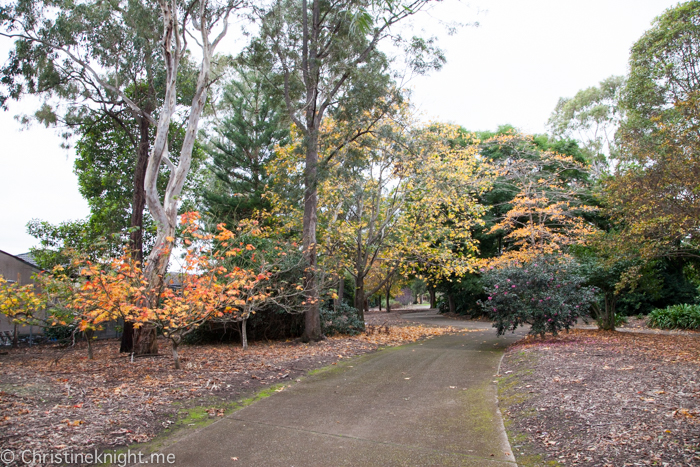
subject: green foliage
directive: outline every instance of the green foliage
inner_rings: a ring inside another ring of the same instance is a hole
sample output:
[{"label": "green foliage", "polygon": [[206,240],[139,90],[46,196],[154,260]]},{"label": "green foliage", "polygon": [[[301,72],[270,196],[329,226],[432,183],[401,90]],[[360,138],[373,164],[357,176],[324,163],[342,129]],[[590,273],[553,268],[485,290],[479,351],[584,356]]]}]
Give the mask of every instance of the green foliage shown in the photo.
[{"label": "green foliage", "polygon": [[618,249],[634,249],[636,254],[647,259],[684,255],[697,257],[698,245],[697,240],[700,227],[698,213],[697,181],[700,168],[698,130],[700,126],[700,70],[695,64],[695,59],[700,53],[700,3],[693,1],[674,6],[655,19],[653,26],[632,46],[629,67],[630,71],[620,103],[625,115],[617,135],[619,142],[619,161],[614,176],[602,181],[609,215],[620,227],[622,238]]},{"label": "green foliage", "polygon": [[[99,119],[84,123],[78,130],[80,136],[76,144],[76,159],[74,165],[74,172],[77,176],[80,193],[87,201],[90,207],[91,214],[87,223],[103,236],[122,231],[130,226],[132,197],[134,189],[133,174],[137,159],[135,148],[124,128],[107,119]],[[118,256],[120,245],[116,245],[114,256]],[[146,240],[146,244],[153,242]]]},{"label": "green foliage", "polygon": [[591,87],[580,91],[572,98],[560,98],[547,124],[556,138],[574,138],[581,142],[588,158],[601,166],[606,166],[606,158],[614,149],[614,135],[622,116],[622,112],[619,106],[620,93],[625,81],[623,76],[613,76],[601,81],[598,87]]},{"label": "green foliage", "polygon": [[323,333],[328,336],[337,334],[350,335],[354,335],[358,334],[364,330],[364,323],[360,320],[359,315],[356,309],[342,302],[337,308],[330,306],[323,306],[320,311],[321,317],[321,322]]},{"label": "green foliage", "polygon": [[[122,90],[140,80],[163,78],[160,42],[162,31],[159,6],[153,2],[106,2],[91,0],[80,2],[61,0],[39,0],[31,2],[17,0],[4,3],[0,15],[0,32],[14,38],[14,46],[1,71],[3,78],[0,84],[0,104],[5,107],[8,99],[19,99],[28,94],[41,94],[47,98],[56,98],[66,105],[54,106],[45,100],[34,116],[47,125],[63,122],[71,126],[80,123],[83,117],[103,105],[106,113],[122,111],[126,106],[119,95],[99,84],[78,61],[69,59],[65,51],[105,73],[100,77],[114,87]],[[136,102],[142,103],[141,96],[135,96]]]},{"label": "green foliage", "polygon": [[270,89],[264,87],[262,78],[254,72],[241,71],[238,79],[234,80],[226,86],[221,110],[225,115],[222,121],[215,129],[216,135],[205,149],[206,153],[212,158],[209,168],[213,176],[211,187],[203,191],[203,202],[215,223],[224,222],[234,226],[238,220],[252,216],[255,212],[269,208],[269,203],[263,195],[269,184],[268,165],[273,162],[275,156],[274,152],[276,145],[286,145],[290,130],[284,124],[281,111],[276,104],[280,101],[275,99]]},{"label": "green foliage", "polygon": [[576,323],[577,319],[587,313],[591,304],[595,299],[596,288],[584,286],[585,278],[577,272],[577,264],[571,260],[549,256],[536,259],[529,263],[511,265],[498,269],[485,270],[482,278],[488,298],[479,302],[484,311],[492,318],[499,336],[524,324],[531,324],[530,334],[544,336],[547,331],[555,335],[563,329],[567,330]]},{"label": "green foliage", "polygon": [[670,306],[664,309],[655,309],[649,314],[647,323],[651,327],[655,327],[665,329],[700,329],[700,305],[681,304]]},{"label": "green foliage", "polygon": [[119,234],[103,238],[101,229],[93,224],[88,220],[68,221],[57,224],[53,224],[33,218],[27,225],[27,232],[39,240],[39,246],[31,249],[31,253],[40,268],[50,270],[55,266],[69,264],[73,253],[81,252],[93,260],[98,258],[105,257],[118,250],[118,246],[124,244],[125,239]]},{"label": "green foliage", "polygon": [[59,325],[55,326],[47,326],[43,329],[44,335],[48,340],[53,341],[65,342],[72,338],[75,331],[75,326],[66,325],[66,326]]},{"label": "green foliage", "polygon": [[645,139],[655,137],[648,130],[655,126],[654,119],[664,115],[671,116],[678,113],[678,109],[672,105],[677,102],[688,101],[700,88],[700,71],[691,59],[700,55],[700,4],[696,1],[689,1],[670,8],[656,18],[652,26],[632,47],[630,59],[630,73],[624,90],[622,102],[628,117],[623,127],[624,132],[633,132],[637,138]]},{"label": "green foliage", "polygon": [[[133,174],[137,156],[128,133],[113,121],[104,119],[87,119],[77,132],[80,136],[76,144],[76,157],[74,171],[78,178],[79,190],[90,206],[90,215],[85,219],[54,224],[34,218],[27,225],[27,232],[40,241],[39,245],[31,250],[41,268],[48,269],[60,264],[66,265],[71,251],[77,252],[91,259],[120,256],[128,242],[131,227],[132,200],[134,191]],[[183,203],[180,209],[185,211],[193,207],[193,202],[199,182],[198,178],[205,156],[200,147],[196,145],[193,154],[191,172],[193,176],[187,180],[183,192]],[[152,247],[155,239],[155,225],[149,216],[144,216],[143,229],[143,243],[146,256]],[[173,162],[177,162],[184,134],[182,128],[172,125],[170,134]],[[163,169],[159,175],[158,186],[160,192],[164,191],[169,179],[169,170]]]},{"label": "green foliage", "polygon": [[642,271],[643,277],[636,288],[621,295],[617,305],[618,311],[621,315],[629,316],[639,314],[646,314],[657,308],[663,308],[669,306],[688,303],[697,303],[699,298],[697,286],[689,280],[685,273],[685,267],[686,262],[679,258],[656,261]]},{"label": "green foliage", "polygon": [[463,276],[458,280],[448,281],[444,281],[438,284],[437,291],[442,293],[437,303],[440,314],[450,312],[447,295],[451,294],[453,298],[455,307],[455,313],[471,317],[476,317],[480,316],[484,313],[483,309],[479,306],[479,302],[487,299],[487,295],[484,291],[484,285],[479,274],[474,273]]},{"label": "green foliage", "polygon": [[628,318],[625,316],[621,316],[623,315],[616,314],[615,317],[615,326],[617,327],[627,323],[628,322]]}]

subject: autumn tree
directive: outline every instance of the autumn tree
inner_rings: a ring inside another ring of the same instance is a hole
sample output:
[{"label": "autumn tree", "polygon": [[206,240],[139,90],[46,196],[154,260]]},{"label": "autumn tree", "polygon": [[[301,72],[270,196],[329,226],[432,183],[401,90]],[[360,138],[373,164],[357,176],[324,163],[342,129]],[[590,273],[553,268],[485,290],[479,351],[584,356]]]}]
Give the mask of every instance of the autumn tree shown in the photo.
[{"label": "autumn tree", "polygon": [[[78,256],[74,257],[72,271],[80,271],[77,277],[61,266],[56,266],[52,274],[43,274],[36,278],[41,289],[42,304],[48,304],[46,317],[39,319],[34,312],[31,317],[23,317],[22,322],[49,326],[67,326],[84,333],[87,339],[89,355],[92,359],[91,336],[105,323],[120,320],[133,322],[136,328],[151,326],[171,342],[175,369],[180,367],[178,350],[183,338],[208,321],[244,321],[262,307],[272,305],[291,310],[295,300],[297,310],[303,306],[303,297],[306,293],[298,276],[294,281],[285,276],[285,265],[293,264],[286,257],[293,257],[294,245],[276,246],[268,252],[259,252],[247,240],[263,234],[255,221],[241,223],[233,232],[220,223],[215,234],[202,231],[198,212],[188,212],[181,215],[182,245],[187,252],[180,272],[170,274],[167,287],[161,288],[158,295],[154,295],[148,277],[138,263],[126,252],[120,257],[101,262],[94,262]],[[1,309],[5,314],[16,313],[20,303],[13,298]],[[231,258],[242,258],[246,260],[231,263]],[[248,347],[244,334],[243,345]]]},{"label": "autumn tree", "polygon": [[483,143],[487,146],[495,146],[500,151],[505,150],[506,157],[494,162],[499,179],[494,185],[513,193],[512,199],[506,201],[502,213],[491,227],[489,233],[502,233],[502,243],[495,257],[484,261],[491,265],[502,265],[512,261],[526,262],[532,257],[565,253],[565,248],[569,245],[585,242],[587,236],[595,232],[597,227],[585,215],[595,212],[597,208],[585,204],[585,195],[588,189],[586,181],[587,173],[585,165],[576,161],[573,157],[560,154],[550,150],[542,151],[533,144],[532,138],[514,133],[496,135]]},{"label": "autumn tree", "polygon": [[[252,46],[258,62],[264,65],[286,105],[288,115],[302,136],[305,156],[303,163],[304,185],[303,247],[308,264],[306,276],[307,288],[310,292],[305,320],[304,340],[319,340],[322,336],[319,314],[320,304],[320,292],[317,268],[318,189],[324,167],[332,159],[337,157],[338,151],[370,128],[379,117],[362,118],[367,110],[376,109],[379,98],[386,95],[391,82],[386,55],[379,51],[378,45],[389,40],[404,45],[411,54],[410,65],[419,72],[439,67],[445,60],[430,41],[415,37],[405,41],[394,33],[394,26],[417,13],[428,4],[427,0],[364,2],[343,1],[331,4],[318,0],[279,0],[267,9],[260,9],[261,26],[259,38]],[[339,121],[361,117],[355,124],[348,126],[348,131],[338,139],[336,148],[320,159],[319,148],[323,140],[322,125],[327,115],[332,115]]]},{"label": "autumn tree", "polygon": [[47,304],[47,315],[43,318],[32,323],[46,327],[66,326],[74,333],[83,332],[87,343],[89,360],[94,358],[92,344],[94,332],[103,328],[104,324],[121,318],[127,321],[134,322],[136,303],[140,294],[141,283],[137,274],[140,270],[129,254],[105,263],[94,262],[76,253],[66,266],[56,265],[50,273],[43,273],[36,277],[36,281]]},{"label": "autumn tree", "polygon": [[30,324],[37,318],[41,317],[41,312],[45,309],[46,303],[44,299],[36,292],[34,284],[27,284],[23,285],[18,282],[11,282],[0,275],[0,315],[4,315],[8,321],[14,328],[12,346],[17,347],[19,343],[18,338],[18,326],[25,324]]},{"label": "autumn tree", "polygon": [[[437,278],[471,269],[476,247],[470,229],[483,211],[476,201],[476,195],[488,186],[488,178],[477,158],[478,147],[457,147],[449,144],[457,130],[456,126],[443,124],[420,125],[385,117],[369,132],[348,145],[338,162],[327,167],[327,175],[320,184],[319,245],[321,264],[339,277],[347,272],[353,277],[355,306],[362,315],[367,298],[377,293],[390,281],[414,272],[416,262]],[[293,144],[280,156],[276,170],[280,177],[300,177],[300,155]],[[301,222],[299,210],[290,205],[279,216],[297,224]],[[374,274],[371,286],[367,280],[371,273],[381,270],[383,274]]]},{"label": "autumn tree", "polygon": [[[231,14],[242,6],[242,1],[235,0],[219,3],[202,0],[192,3],[185,3],[174,0],[163,0],[158,2],[159,15],[136,14],[135,19],[159,18],[159,22],[142,31],[129,29],[130,19],[124,17],[131,3],[120,4],[102,3],[60,4],[50,8],[34,8],[21,1],[3,8],[2,15],[3,34],[54,59],[47,71],[51,72],[56,64],[65,65],[91,82],[96,93],[111,95],[135,114],[157,128],[145,170],[143,186],[146,202],[157,227],[155,244],[145,264],[145,272],[155,295],[162,288],[163,278],[167,270],[175,232],[180,198],[192,161],[192,156],[200,120],[206,102],[215,49],[228,31],[228,20]],[[163,97],[154,118],[147,106],[132,99],[126,90],[118,85],[120,81],[102,71],[105,66],[122,60],[123,54],[106,47],[103,55],[96,54],[95,50],[103,45],[98,41],[113,38],[103,30],[103,24],[106,29],[131,33],[124,41],[116,40],[113,44],[159,43],[153,50],[158,50],[161,58],[158,68],[162,77]],[[178,78],[190,55],[189,38],[198,46],[199,65],[196,79],[192,85],[182,145],[176,163],[170,156],[169,135],[174,114],[185,109],[180,108]],[[137,353],[156,353],[155,329],[144,326],[136,337],[134,345]],[[171,171],[165,193],[158,192],[158,178],[163,164]],[[27,61],[15,54],[11,72]],[[9,89],[18,96],[24,90],[23,83],[16,83]],[[108,17],[108,22],[94,22]],[[96,21],[90,20],[93,14],[97,15]],[[34,81],[29,80],[28,85],[35,86]],[[80,31],[73,36],[75,27]]]},{"label": "autumn tree", "polygon": [[627,116],[620,129],[621,149],[621,161],[614,176],[607,180],[604,189],[610,215],[621,226],[620,249],[625,252],[627,246],[634,245],[642,257],[650,259],[666,256],[685,256],[698,257],[698,236],[700,205],[697,193],[697,180],[700,173],[700,141],[698,137],[700,126],[700,75],[694,60],[700,48],[700,6],[695,2],[688,2],[669,9],[656,19],[651,28],[633,46],[630,58],[630,73],[622,100]]}]

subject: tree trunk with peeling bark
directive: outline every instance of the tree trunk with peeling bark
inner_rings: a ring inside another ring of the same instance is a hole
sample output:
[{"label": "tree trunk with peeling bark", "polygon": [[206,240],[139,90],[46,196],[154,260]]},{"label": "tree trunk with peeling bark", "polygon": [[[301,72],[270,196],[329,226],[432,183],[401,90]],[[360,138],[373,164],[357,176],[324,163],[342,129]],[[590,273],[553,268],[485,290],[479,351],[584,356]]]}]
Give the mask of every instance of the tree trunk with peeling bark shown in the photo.
[{"label": "tree trunk with peeling bark", "polygon": [[[179,202],[186,178],[189,172],[200,119],[206,102],[212,58],[216,47],[227,31],[229,13],[241,3],[227,5],[223,11],[213,12],[206,0],[199,0],[199,13],[191,18],[191,25],[200,33],[199,44],[202,50],[201,64],[177,166],[169,159],[168,134],[172,118],[177,109],[177,78],[180,62],[186,51],[186,25],[181,25],[178,16],[178,4],[175,0],[161,1],[164,30],[162,42],[166,72],[164,101],[157,120],[155,140],[147,166],[144,183],[146,202],[157,227],[156,242],[146,261],[144,272],[149,288],[147,296],[150,306],[156,306],[164,285],[176,230]],[[134,344],[134,353],[157,353],[156,329],[147,325],[138,329]],[[158,174],[163,163],[170,168],[170,178],[161,203],[157,188]],[[222,30],[212,42],[210,37],[213,26],[218,22],[222,22]],[[210,21],[217,16],[220,21]]]}]

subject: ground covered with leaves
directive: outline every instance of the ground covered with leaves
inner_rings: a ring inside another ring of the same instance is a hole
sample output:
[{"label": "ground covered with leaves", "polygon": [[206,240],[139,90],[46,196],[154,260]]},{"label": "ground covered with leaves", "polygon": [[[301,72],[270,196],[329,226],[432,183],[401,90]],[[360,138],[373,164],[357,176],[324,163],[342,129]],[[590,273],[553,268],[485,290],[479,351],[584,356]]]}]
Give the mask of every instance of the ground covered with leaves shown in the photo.
[{"label": "ground covered with leaves", "polygon": [[547,339],[529,337],[512,346],[505,355],[500,371],[499,400],[518,465],[634,466],[639,465],[678,466],[700,465],[700,334],[655,334],[636,332],[607,332],[592,330],[575,330],[570,333]]},{"label": "ground covered with leaves", "polygon": [[95,343],[95,360],[88,360],[84,342],[65,348],[49,345],[3,350],[0,355],[0,447],[14,451],[35,450],[41,452],[88,452],[148,441],[189,414],[199,413],[212,418],[222,416],[239,402],[265,387],[273,385],[278,392],[313,369],[335,364],[338,360],[373,351],[382,346],[398,345],[457,330],[449,327],[426,327],[401,320],[396,313],[366,315],[368,333],[355,336],[334,336],[320,342],[306,344],[296,341],[252,343],[246,352],[234,344],[191,346],[181,346],[182,370],[174,370],[167,341],[160,341],[161,356],[130,359],[129,355],[118,353],[119,341],[107,340]]}]

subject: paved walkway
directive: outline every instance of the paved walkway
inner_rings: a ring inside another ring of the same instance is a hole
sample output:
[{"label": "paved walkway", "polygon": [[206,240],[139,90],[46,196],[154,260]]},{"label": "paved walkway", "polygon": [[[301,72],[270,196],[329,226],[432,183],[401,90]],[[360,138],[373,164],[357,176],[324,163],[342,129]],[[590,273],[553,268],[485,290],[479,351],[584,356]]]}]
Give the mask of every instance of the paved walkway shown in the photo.
[{"label": "paved walkway", "polygon": [[300,383],[236,412],[230,416],[186,436],[161,452],[174,454],[178,466],[298,466],[515,466],[497,407],[494,379],[505,346],[519,335],[498,338],[489,323],[458,321],[439,317],[428,311],[405,315],[412,321],[468,328],[471,332],[438,337],[419,343],[388,349],[341,363],[329,370],[306,378]]}]

